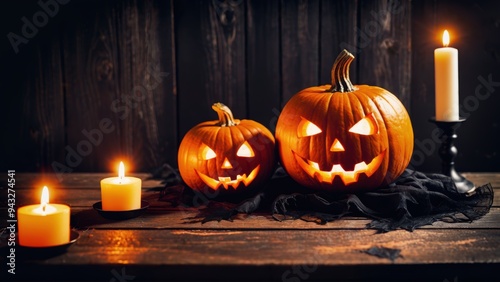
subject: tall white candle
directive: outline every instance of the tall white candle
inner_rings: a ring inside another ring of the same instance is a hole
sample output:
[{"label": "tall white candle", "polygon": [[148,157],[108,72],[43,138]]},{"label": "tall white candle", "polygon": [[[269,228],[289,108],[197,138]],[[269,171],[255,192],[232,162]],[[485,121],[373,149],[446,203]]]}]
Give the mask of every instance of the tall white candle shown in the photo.
[{"label": "tall white candle", "polygon": [[435,63],[435,94],[436,120],[441,121],[455,121],[459,119],[459,100],[458,65],[458,51],[456,48],[448,47],[450,41],[448,32],[446,29],[443,34],[443,46],[445,47],[435,49],[434,55]]}]

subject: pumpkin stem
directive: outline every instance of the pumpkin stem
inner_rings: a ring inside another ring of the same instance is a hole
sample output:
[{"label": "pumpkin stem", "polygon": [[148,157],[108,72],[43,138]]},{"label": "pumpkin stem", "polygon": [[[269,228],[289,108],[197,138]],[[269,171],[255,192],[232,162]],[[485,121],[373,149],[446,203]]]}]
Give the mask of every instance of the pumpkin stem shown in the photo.
[{"label": "pumpkin stem", "polygon": [[219,102],[218,103],[214,103],[211,108],[216,111],[218,115],[219,121],[218,125],[222,127],[227,126],[233,126],[239,124],[235,120],[231,111],[227,106]]},{"label": "pumpkin stem", "polygon": [[332,68],[331,75],[332,83],[331,81],[332,88],[328,91],[333,92],[350,92],[355,90],[353,85],[350,80],[349,76],[350,64],[354,60],[354,56],[351,53],[344,49],[338,56],[335,61]]}]

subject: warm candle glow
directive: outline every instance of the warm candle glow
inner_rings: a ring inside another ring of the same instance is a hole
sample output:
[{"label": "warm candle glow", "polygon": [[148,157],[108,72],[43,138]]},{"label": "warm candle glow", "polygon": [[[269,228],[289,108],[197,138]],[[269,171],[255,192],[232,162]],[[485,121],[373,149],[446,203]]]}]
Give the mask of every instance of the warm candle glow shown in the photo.
[{"label": "warm candle glow", "polygon": [[444,47],[448,47],[450,42],[450,36],[447,30],[446,29],[443,33],[443,35],[442,39],[443,45]]},{"label": "warm candle glow", "polygon": [[42,190],[41,201],[41,205],[44,209],[45,207],[49,202],[49,192],[47,186],[44,186]]},{"label": "warm candle glow", "polygon": [[125,171],[123,162],[120,162],[119,167],[119,171],[118,175],[121,181],[123,179],[125,175],[124,176],[124,171]]},{"label": "warm candle glow", "polygon": [[47,187],[48,186],[44,186],[42,190],[42,192],[40,200],[40,205],[35,210],[35,212],[41,215],[46,215],[47,213],[51,213],[55,211],[54,207],[51,205],[49,205],[49,191]]},{"label": "warm candle glow", "polygon": [[102,209],[108,211],[122,211],[140,209],[141,207],[141,179],[139,178],[129,176],[125,176],[125,168],[123,162],[119,162],[118,177],[111,177],[102,179],[100,183],[101,185],[101,189]]},{"label": "warm candle glow", "polygon": [[458,67],[458,50],[455,48],[447,46],[450,44],[450,36],[447,30],[444,30],[442,39],[444,47],[438,48],[434,50],[435,78],[435,92],[436,114],[436,120],[441,121],[455,121],[459,119],[459,90]]},{"label": "warm candle glow", "polygon": [[29,205],[18,208],[19,234],[19,244],[23,246],[38,247],[57,246],[69,242],[70,238],[70,207],[62,204],[49,204],[49,189],[44,185],[40,199],[40,204]]}]

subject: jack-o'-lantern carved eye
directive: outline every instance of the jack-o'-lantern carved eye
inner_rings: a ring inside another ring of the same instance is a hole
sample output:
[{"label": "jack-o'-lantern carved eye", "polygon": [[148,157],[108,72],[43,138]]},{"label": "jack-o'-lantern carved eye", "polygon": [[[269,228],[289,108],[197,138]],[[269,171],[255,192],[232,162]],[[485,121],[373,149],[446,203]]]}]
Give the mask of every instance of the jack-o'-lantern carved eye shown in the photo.
[{"label": "jack-o'-lantern carved eye", "polygon": [[302,137],[311,136],[321,133],[322,131],[320,128],[308,120],[302,117],[301,116],[301,120],[299,124],[297,129],[297,133],[298,137]]},{"label": "jack-o'-lantern carved eye", "polygon": [[370,113],[363,118],[350,128],[349,131],[350,132],[362,135],[370,135],[377,134],[379,131],[377,123],[374,117],[373,118],[373,113]]},{"label": "jack-o'-lantern carved eye", "polygon": [[242,157],[254,157],[254,152],[251,147],[247,141],[245,141],[240,147],[237,152],[237,156]]},{"label": "jack-o'-lantern carved eye", "polygon": [[202,144],[201,153],[201,159],[205,160],[209,160],[215,158],[216,156],[216,154],[211,148],[204,144]]}]

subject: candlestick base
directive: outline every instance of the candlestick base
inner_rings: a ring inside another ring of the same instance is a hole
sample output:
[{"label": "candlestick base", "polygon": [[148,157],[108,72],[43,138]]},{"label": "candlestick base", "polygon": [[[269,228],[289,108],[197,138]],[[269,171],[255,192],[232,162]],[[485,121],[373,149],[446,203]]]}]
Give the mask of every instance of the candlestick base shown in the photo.
[{"label": "candlestick base", "polygon": [[93,208],[103,217],[107,219],[116,220],[124,220],[134,218],[142,214],[149,206],[149,202],[145,201],[146,200],[141,200],[141,208],[132,210],[120,211],[111,211],[103,210],[102,207],[102,203],[101,201],[97,202],[93,205]]},{"label": "candlestick base", "polygon": [[452,178],[455,183],[458,192],[462,193],[468,196],[473,194],[476,186],[455,170],[455,159],[458,153],[457,149],[453,142],[457,139],[457,135],[455,132],[459,125],[467,119],[461,118],[456,121],[438,121],[433,117],[428,120],[435,124],[441,131],[440,136],[441,142],[442,142],[438,152],[441,159],[442,160],[441,173]]},{"label": "candlestick base", "polygon": [[78,232],[74,230],[70,230],[70,241],[66,243],[60,245],[50,246],[36,247],[19,245],[21,244],[17,244],[19,252],[23,258],[44,259],[56,256],[65,253],[69,247],[73,244],[78,240],[80,236]]}]

